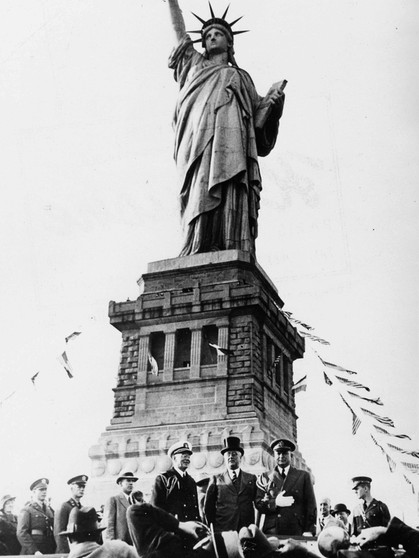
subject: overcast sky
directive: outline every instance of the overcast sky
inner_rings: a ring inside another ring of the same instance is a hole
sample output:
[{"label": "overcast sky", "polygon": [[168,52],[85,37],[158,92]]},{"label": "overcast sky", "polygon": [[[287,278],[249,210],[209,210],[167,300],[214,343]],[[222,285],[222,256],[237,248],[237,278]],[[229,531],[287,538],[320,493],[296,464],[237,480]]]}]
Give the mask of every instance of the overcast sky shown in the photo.
[{"label": "overcast sky", "polygon": [[[29,484],[41,475],[52,478],[51,493],[57,501],[65,492],[64,483],[70,475],[91,471],[87,453],[111,419],[121,337],[107,322],[108,300],[121,301],[138,296],[136,281],[150,262],[177,256],[180,240],[171,119],[178,89],[166,62],[173,44],[166,4],[161,0],[1,0],[0,15],[1,268],[2,348],[0,352],[0,441],[3,452],[0,493],[10,491],[26,498]],[[230,9],[230,19],[245,16],[235,27],[252,31],[235,38],[237,63],[250,72],[260,94],[265,94],[271,83],[287,78],[286,102],[277,145],[269,157],[261,161],[263,184],[257,251],[258,261],[276,285],[287,309],[316,328],[316,333],[330,341],[331,347],[307,345],[307,357],[296,365],[296,378],[308,373],[309,389],[297,397],[299,446],[315,475],[317,495],[355,505],[348,478],[359,473],[374,476],[374,494],[414,522],[415,499],[398,471],[390,476],[386,461],[370,439],[365,421],[355,438],[351,433],[351,416],[334,391],[322,382],[322,369],[312,347],[324,358],[359,372],[361,379],[386,404],[376,411],[392,418],[398,431],[412,436],[411,448],[419,449],[418,372],[418,220],[417,197],[418,163],[418,5],[415,1],[295,0],[234,1]],[[70,382],[56,358],[64,348],[64,337],[75,330],[84,332],[67,348],[76,376]],[[205,0],[182,1],[188,30],[199,28],[191,9],[206,19],[209,8]],[[217,15],[225,11],[225,1],[212,1]],[[35,389],[29,380],[39,370]]]}]

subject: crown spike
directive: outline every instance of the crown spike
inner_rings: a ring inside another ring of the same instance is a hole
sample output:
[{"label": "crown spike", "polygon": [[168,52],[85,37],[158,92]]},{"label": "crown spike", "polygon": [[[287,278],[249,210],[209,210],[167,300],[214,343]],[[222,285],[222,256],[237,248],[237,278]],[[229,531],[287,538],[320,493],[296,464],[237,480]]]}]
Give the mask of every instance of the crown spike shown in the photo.
[{"label": "crown spike", "polygon": [[192,12],[191,11],[192,15],[193,15],[203,24],[205,24],[205,20],[200,17],[194,13]]},{"label": "crown spike", "polygon": [[208,1],[211,15],[212,18],[215,18],[215,16],[212,6],[210,2],[209,3]]},{"label": "crown spike", "polygon": [[234,25],[244,17],[242,16],[238,18],[229,24],[231,28]]},{"label": "crown spike", "polygon": [[250,30],[241,30],[239,31],[235,31],[231,32],[234,34],[232,35],[236,35],[244,33],[250,32]]},{"label": "crown spike", "polygon": [[[192,33],[197,34],[201,34],[201,30],[191,30],[187,31],[188,34]],[[200,38],[199,40],[201,40]]]},{"label": "crown spike", "polygon": [[221,18],[221,19],[225,20],[225,18],[227,14],[230,7],[230,4],[229,4],[226,9],[224,13]]}]

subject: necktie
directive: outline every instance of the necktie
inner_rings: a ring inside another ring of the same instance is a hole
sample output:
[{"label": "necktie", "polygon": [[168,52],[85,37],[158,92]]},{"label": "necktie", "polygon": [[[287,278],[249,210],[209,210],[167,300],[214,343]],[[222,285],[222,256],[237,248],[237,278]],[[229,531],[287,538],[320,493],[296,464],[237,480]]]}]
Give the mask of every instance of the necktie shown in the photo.
[{"label": "necktie", "polygon": [[281,475],[284,480],[286,476],[285,473],[285,468],[282,468],[281,471]]},{"label": "necktie", "polygon": [[236,473],[234,469],[232,472],[232,481],[235,487],[237,484],[237,482],[238,478]]}]

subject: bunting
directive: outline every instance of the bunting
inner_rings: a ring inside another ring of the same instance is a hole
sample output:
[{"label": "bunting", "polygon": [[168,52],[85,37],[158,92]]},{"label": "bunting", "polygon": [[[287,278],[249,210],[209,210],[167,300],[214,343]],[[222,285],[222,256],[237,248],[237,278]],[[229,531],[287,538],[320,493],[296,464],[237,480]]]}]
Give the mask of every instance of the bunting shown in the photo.
[{"label": "bunting", "polygon": [[324,345],[330,345],[330,342],[322,338],[312,334],[305,332],[301,332],[300,330],[299,334],[304,337]]},{"label": "bunting", "polygon": [[365,397],[353,392],[349,391],[347,393],[353,397],[378,405],[383,405],[383,403],[380,398],[378,398],[374,399]]},{"label": "bunting", "polygon": [[323,372],[324,378],[325,383],[330,386],[334,384],[333,383],[330,379],[325,372]]},{"label": "bunting", "polygon": [[35,383],[38,376],[40,372],[39,371],[37,372],[31,377],[31,381],[35,388]]},{"label": "bunting", "polygon": [[412,457],[419,459],[419,451],[410,451],[399,447],[394,445],[387,442],[387,446],[392,449],[399,452]]},{"label": "bunting", "polygon": [[74,331],[69,336],[65,337],[65,342],[67,343],[74,338],[82,334],[80,333],[82,332]]},{"label": "bunting", "polygon": [[336,376],[336,380],[337,378],[340,382],[344,383],[349,386],[361,389],[364,389],[369,392],[370,390],[370,388],[358,382],[356,382],[352,380],[338,376]]},{"label": "bunting", "polygon": [[405,480],[411,487],[413,494],[415,494],[415,489],[414,485],[409,478],[405,475],[403,475],[403,476]]},{"label": "bunting", "polygon": [[413,473],[419,475],[419,465],[417,464],[406,462],[402,462],[402,465],[408,469]]},{"label": "bunting", "polygon": [[352,417],[352,434],[355,435],[358,429],[361,424],[361,421],[352,408],[341,394],[339,394],[342,400],[348,408],[350,410]]},{"label": "bunting", "polygon": [[340,372],[345,372],[351,375],[355,375],[358,373],[355,371],[353,371],[338,365],[325,361],[320,357],[319,357],[323,364],[325,366],[332,369],[336,370]]},{"label": "bunting", "polygon": [[411,440],[411,439],[408,435],[404,434],[397,434],[391,433],[387,431],[383,428],[379,426],[374,424],[373,427],[381,434],[394,437],[401,439],[407,439]]},{"label": "bunting", "polygon": [[383,424],[385,424],[391,427],[394,427],[394,423],[391,419],[387,417],[383,417],[367,409],[361,407],[361,410],[366,414],[377,420],[379,422]]},{"label": "bunting", "polygon": [[385,452],[386,457],[390,472],[393,473],[396,469],[396,462]]}]

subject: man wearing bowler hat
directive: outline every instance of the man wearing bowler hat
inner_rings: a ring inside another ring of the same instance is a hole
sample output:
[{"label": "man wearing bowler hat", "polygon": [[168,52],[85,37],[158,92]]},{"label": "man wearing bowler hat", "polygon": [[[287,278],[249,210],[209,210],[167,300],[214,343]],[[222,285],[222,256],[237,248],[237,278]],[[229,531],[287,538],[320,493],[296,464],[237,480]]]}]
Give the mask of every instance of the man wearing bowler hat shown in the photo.
[{"label": "man wearing bowler hat", "polygon": [[179,521],[183,522],[192,521],[200,521],[200,517],[197,490],[196,484],[194,480],[187,472],[190,462],[190,457],[192,454],[192,448],[190,443],[186,441],[179,441],[172,445],[167,452],[172,461],[172,467],[164,473],[158,475],[155,480],[152,490],[150,502],[153,506],[160,508],[177,517]]},{"label": "man wearing bowler hat", "polygon": [[273,471],[264,473],[258,477],[257,484],[256,507],[262,514],[260,524],[264,533],[288,536],[314,535],[316,523],[317,509],[313,486],[310,474],[306,471],[291,466],[291,453],[296,449],[294,443],[285,439],[276,439],[270,444],[275,456],[277,464]]},{"label": "man wearing bowler hat", "polygon": [[121,487],[121,492],[115,496],[111,496],[105,505],[104,518],[106,529],[104,535],[106,539],[111,540],[118,539],[132,545],[132,543],[127,524],[126,513],[130,503],[129,498],[133,490],[134,484],[138,479],[132,472],[126,472],[117,477],[116,483]]},{"label": "man wearing bowler hat", "polygon": [[372,497],[371,492],[371,488],[372,478],[365,476],[358,476],[351,479],[353,484],[352,488],[357,496],[362,502],[354,509],[352,521],[353,525],[353,535],[358,536],[362,530],[370,527],[383,526],[387,526],[390,519],[390,513],[386,504]]},{"label": "man wearing bowler hat", "polygon": [[230,436],[223,440],[224,447],[221,451],[226,467],[226,472],[213,476],[208,487],[204,505],[205,515],[208,524],[213,524],[215,531],[225,531],[234,530],[238,531],[243,527],[253,523],[255,519],[255,513],[254,502],[256,494],[256,476],[241,470],[241,461],[244,451],[239,438],[234,436]]},{"label": "man wearing bowler hat", "polygon": [[101,532],[105,529],[99,527],[96,510],[92,507],[73,507],[70,513],[67,528],[59,533],[60,536],[64,536],[68,539],[70,550],[68,558],[87,558],[93,556],[96,558],[139,558],[133,547],[124,542],[119,540],[108,540],[101,544]]},{"label": "man wearing bowler hat", "polygon": [[40,554],[54,554],[56,546],[53,533],[54,513],[46,502],[49,480],[44,478],[34,481],[29,488],[32,492],[32,501],[23,508],[19,514],[17,528],[17,537],[21,545],[21,554],[25,555]]},{"label": "man wearing bowler hat", "polygon": [[349,520],[350,511],[344,503],[339,503],[334,506],[333,511],[335,517],[342,521],[344,528],[348,533],[350,535],[352,535],[352,528],[351,524]]}]

